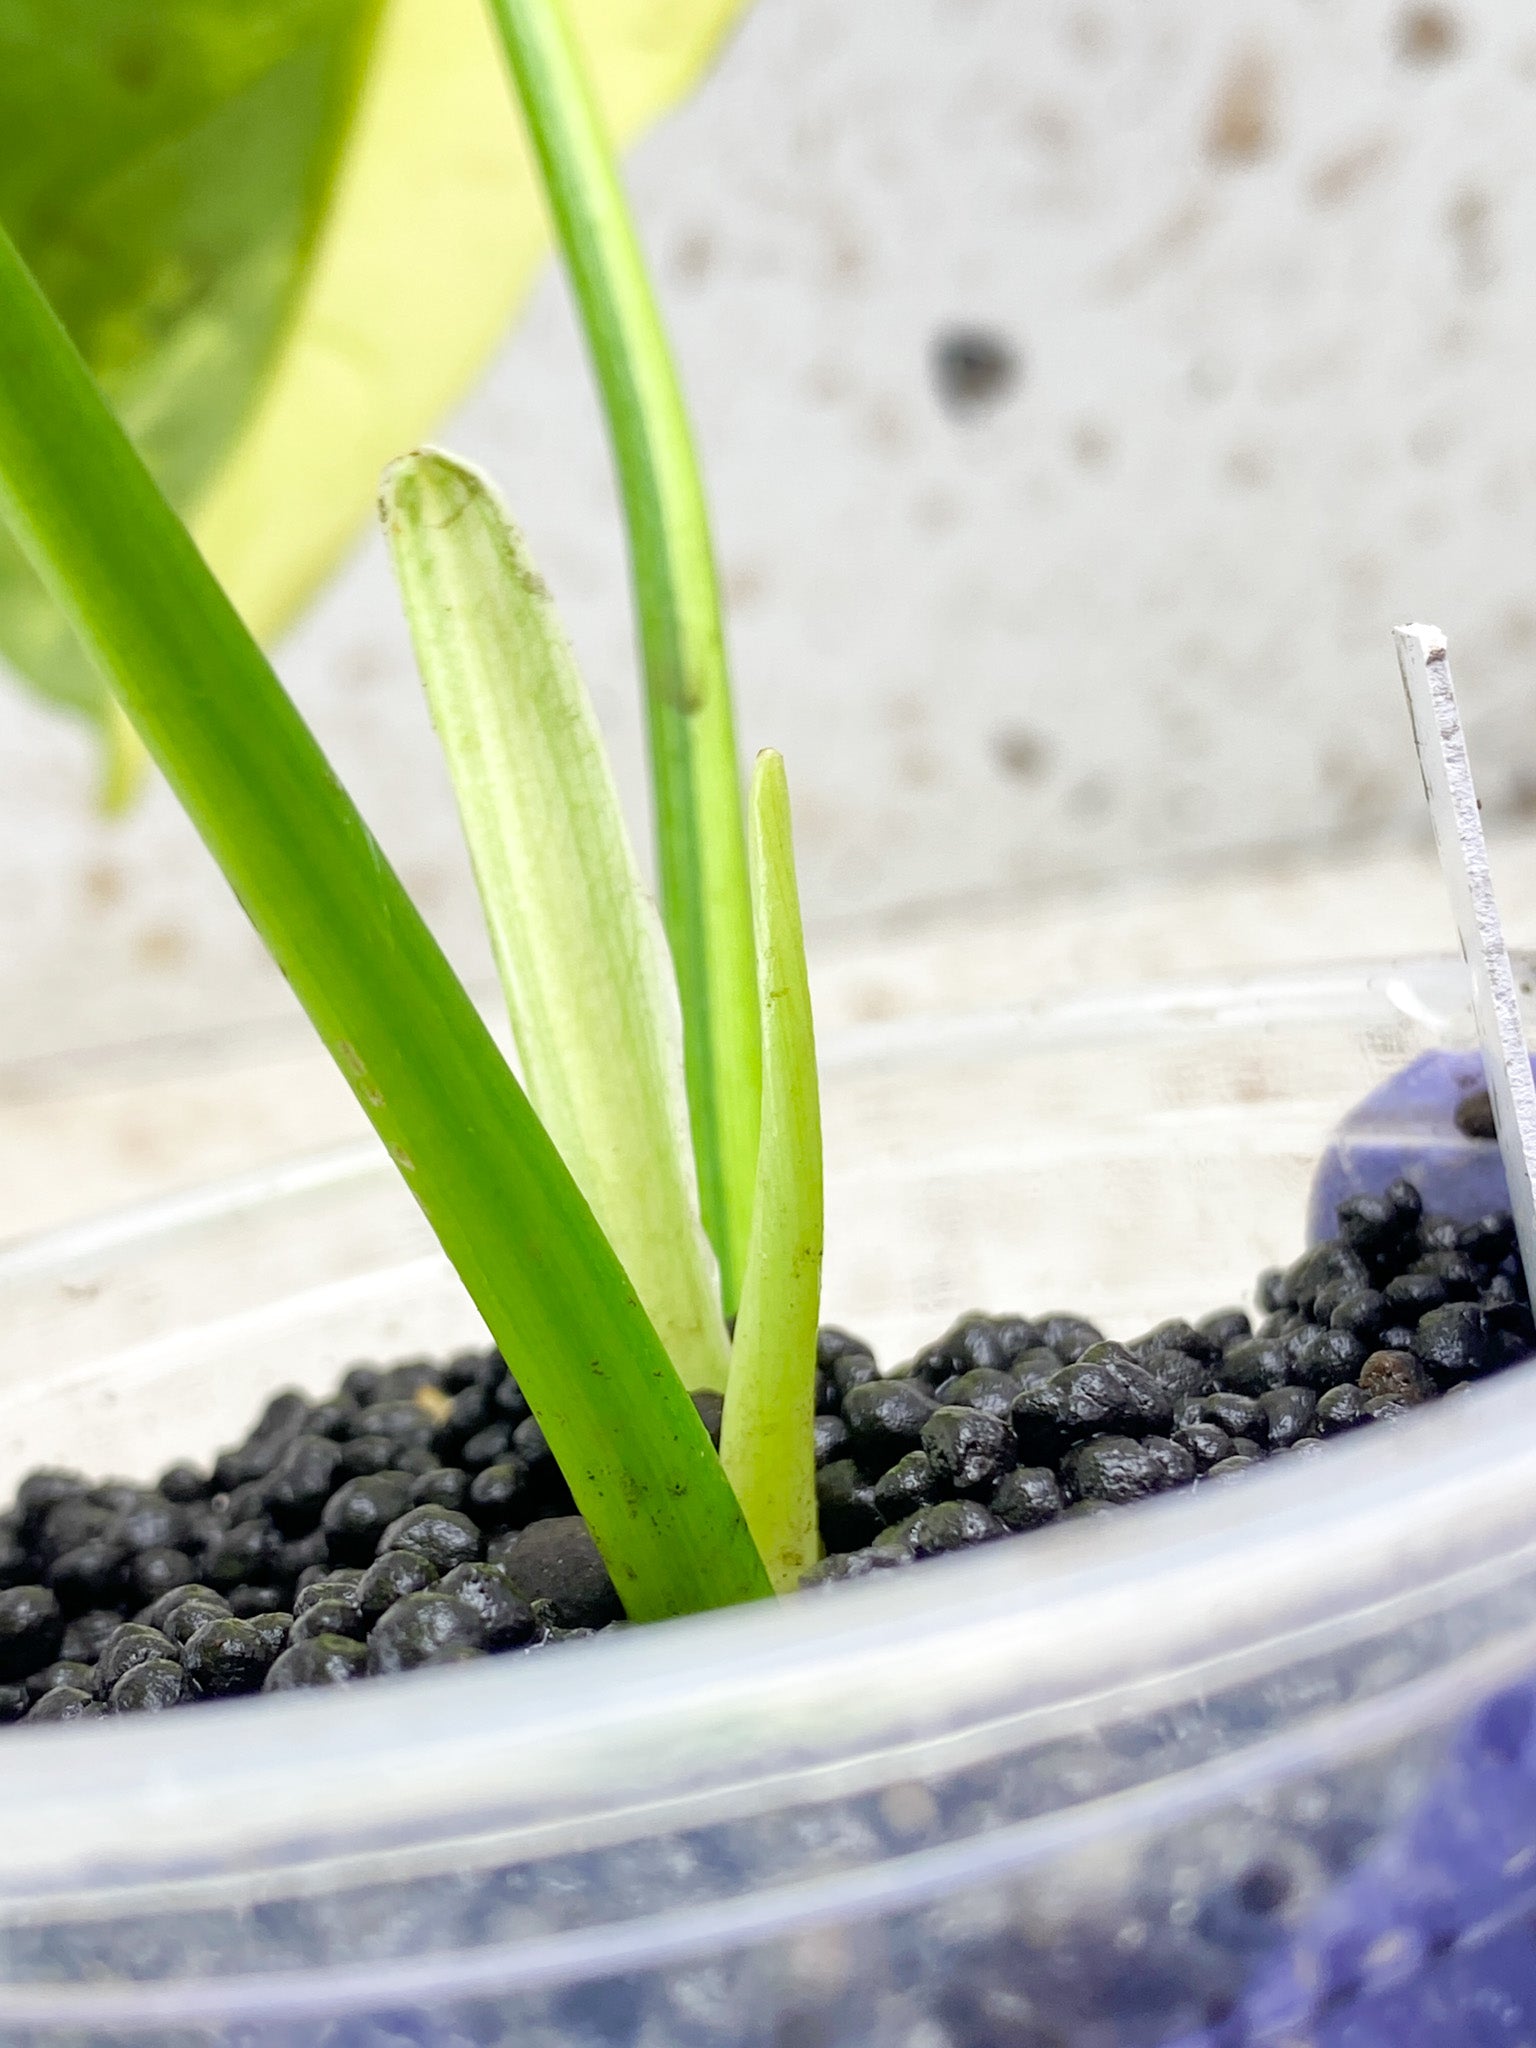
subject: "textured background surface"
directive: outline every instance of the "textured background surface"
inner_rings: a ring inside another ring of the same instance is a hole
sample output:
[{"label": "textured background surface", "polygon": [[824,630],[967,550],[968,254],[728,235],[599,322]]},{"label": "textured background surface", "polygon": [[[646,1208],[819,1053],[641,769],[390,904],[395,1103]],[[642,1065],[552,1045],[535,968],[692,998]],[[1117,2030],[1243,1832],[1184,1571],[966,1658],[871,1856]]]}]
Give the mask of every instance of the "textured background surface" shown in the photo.
[{"label": "textured background surface", "polygon": [[[1211,985],[1312,960],[1376,960],[1454,951],[1454,931],[1431,853],[1272,866],[1264,875],[1203,878],[1065,896],[1023,918],[1012,905],[949,912],[896,932],[835,930],[811,939],[811,968],[818,1033],[824,1049],[850,1027],[1050,1001],[1062,992],[1102,992],[1150,982]],[[59,1052],[0,1065],[0,1241],[71,1218],[366,1135],[362,1113],[301,1017],[279,1016],[222,1029],[165,1033],[125,1048]],[[1509,929],[1536,933],[1536,832],[1505,837],[1494,859]],[[941,1081],[912,1111],[952,1133],[955,1114]],[[1268,1254],[1283,1256],[1302,1229],[1299,1208]]]},{"label": "textured background surface", "polygon": [[[1512,825],[1536,798],[1536,419],[1528,396],[1536,333],[1536,22],[1493,0],[1434,7],[1316,0],[884,0],[760,0],[712,82],[633,159],[634,190],[685,363],[717,510],[747,739],[783,745],[796,791],[806,894],[830,958],[845,919],[992,898],[1013,960],[1027,960],[1048,887],[1193,872],[1420,831],[1419,800],[1386,627],[1407,612],[1449,628],[1485,794]],[[285,996],[161,790],[122,828],[89,816],[90,760],[81,738],[8,693],[0,701],[0,1045],[12,1056],[283,1011]],[[525,521],[570,617],[638,815],[642,789],[622,561],[603,448],[563,295],[551,278],[490,376],[442,437],[493,467]],[[370,541],[282,655],[286,674],[453,951],[480,968],[474,904],[379,548]],[[958,327],[997,339],[1015,366],[990,395],[958,406],[935,375],[935,347]],[[1285,931],[1288,956],[1335,950],[1324,881]]]}]

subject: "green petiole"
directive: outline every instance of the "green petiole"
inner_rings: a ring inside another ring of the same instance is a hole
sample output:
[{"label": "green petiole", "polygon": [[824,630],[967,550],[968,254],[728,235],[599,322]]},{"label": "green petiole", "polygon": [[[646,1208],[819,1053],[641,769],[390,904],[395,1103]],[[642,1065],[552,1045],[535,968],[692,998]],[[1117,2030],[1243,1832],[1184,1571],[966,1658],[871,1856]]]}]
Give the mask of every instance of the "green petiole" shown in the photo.
[{"label": "green petiole", "polygon": [[614,1253],[479,1017],[303,721],[114,418],[8,237],[0,233],[0,511],[174,788],[381,1136],[523,1386],[632,1616],[649,1619],[758,1597],[770,1590],[761,1562],[708,1437]]},{"label": "green petiole", "polygon": [[761,1071],[751,912],[739,774],[716,575],[701,481],[672,361],[608,143],[560,0],[490,0],[536,151],[601,388],[625,509],[646,686],[661,906],[681,998],[688,1097],[703,1219],[719,1259],[723,1310],[735,1312],[745,1264],[755,1182]]}]

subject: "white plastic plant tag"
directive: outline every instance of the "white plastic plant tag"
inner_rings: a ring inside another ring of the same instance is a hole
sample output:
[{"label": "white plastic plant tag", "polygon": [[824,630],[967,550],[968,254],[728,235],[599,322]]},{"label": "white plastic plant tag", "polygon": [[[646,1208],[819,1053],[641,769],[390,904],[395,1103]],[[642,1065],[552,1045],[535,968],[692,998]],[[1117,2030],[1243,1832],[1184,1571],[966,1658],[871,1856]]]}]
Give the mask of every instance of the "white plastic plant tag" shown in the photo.
[{"label": "white plastic plant tag", "polygon": [[1438,851],[1472,985],[1473,1007],[1520,1254],[1528,1280],[1536,1284],[1536,1092],[1513,973],[1495,898],[1480,812],[1450,673],[1445,635],[1433,625],[1411,624],[1395,629],[1394,636]]}]

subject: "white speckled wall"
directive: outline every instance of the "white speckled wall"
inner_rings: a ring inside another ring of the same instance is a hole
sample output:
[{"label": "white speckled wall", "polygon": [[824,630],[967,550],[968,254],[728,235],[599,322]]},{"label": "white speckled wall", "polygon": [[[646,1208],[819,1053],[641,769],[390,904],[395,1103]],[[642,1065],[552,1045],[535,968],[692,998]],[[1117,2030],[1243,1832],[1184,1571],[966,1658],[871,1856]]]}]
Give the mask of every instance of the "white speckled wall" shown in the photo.
[{"label": "white speckled wall", "polygon": [[[986,893],[1029,903],[1047,885],[1400,833],[1420,816],[1387,628],[1409,612],[1448,626],[1488,799],[1516,816],[1536,798],[1536,18],[1505,0],[1406,6],[1371,0],[760,0],[712,82],[634,158],[633,185],[685,365],[716,506],[747,740],[783,746],[796,790],[807,901],[820,920]],[[282,994],[162,791],[121,828],[89,816],[89,756],[77,736],[10,694],[0,701],[0,1029],[11,1052],[273,1010]],[[622,559],[602,443],[565,301],[550,279],[484,385],[442,435],[502,478],[567,609],[638,813],[642,784]],[[282,653],[286,674],[457,955],[482,966],[470,890],[379,549],[370,541]]]}]

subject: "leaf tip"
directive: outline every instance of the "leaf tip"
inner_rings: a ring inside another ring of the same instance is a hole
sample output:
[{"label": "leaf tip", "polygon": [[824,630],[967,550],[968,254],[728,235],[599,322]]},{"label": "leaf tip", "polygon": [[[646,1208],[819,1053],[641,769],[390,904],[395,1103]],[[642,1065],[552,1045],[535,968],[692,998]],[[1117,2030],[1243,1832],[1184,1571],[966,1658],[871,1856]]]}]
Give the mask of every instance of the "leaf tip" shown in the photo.
[{"label": "leaf tip", "polygon": [[390,461],[381,475],[378,497],[380,518],[388,533],[409,522],[442,530],[452,525],[475,504],[497,500],[493,485],[477,466],[428,444]]},{"label": "leaf tip", "polygon": [[765,835],[774,838],[787,837],[790,830],[790,802],[786,768],[783,755],[774,748],[764,748],[756,754],[749,794],[749,812],[756,859],[762,859],[762,842]]}]

